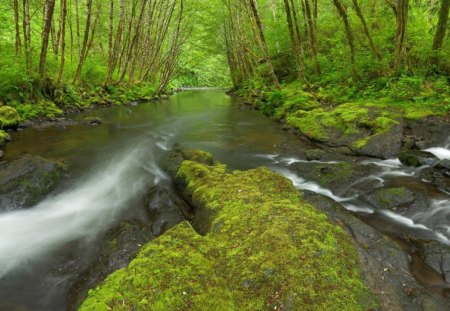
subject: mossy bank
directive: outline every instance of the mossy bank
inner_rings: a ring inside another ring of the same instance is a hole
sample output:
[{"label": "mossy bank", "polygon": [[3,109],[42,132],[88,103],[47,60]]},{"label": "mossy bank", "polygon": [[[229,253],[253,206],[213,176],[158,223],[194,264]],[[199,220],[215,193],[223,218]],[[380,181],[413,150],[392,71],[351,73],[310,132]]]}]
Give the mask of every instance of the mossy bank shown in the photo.
[{"label": "mossy bank", "polygon": [[357,95],[337,97],[333,95],[336,90],[319,87],[308,86],[298,82],[286,84],[279,90],[265,87],[244,86],[236,91],[239,96],[266,115],[283,122],[301,135],[312,141],[335,148],[345,146],[354,153],[381,158],[390,158],[398,155],[402,148],[404,141],[405,128],[412,122],[429,118],[442,118],[444,122],[448,122],[450,107],[444,93],[433,96],[423,96],[417,99],[405,98],[397,98],[392,94],[384,97],[370,93],[370,96],[364,97]]},{"label": "mossy bank", "polygon": [[330,223],[327,216],[303,201],[302,197],[289,180],[265,168],[243,171],[228,171],[224,164],[210,162],[211,158],[201,153],[196,159],[205,163],[189,160],[183,161],[177,173],[177,183],[184,186],[184,192],[195,207],[196,218],[202,217],[202,222],[194,221],[192,225],[186,221],[170,230],[166,234],[144,246],[128,267],[115,272],[99,287],[91,291],[79,310],[270,310],[367,310],[373,302],[361,278],[358,266],[358,257],[347,233],[341,228]]}]

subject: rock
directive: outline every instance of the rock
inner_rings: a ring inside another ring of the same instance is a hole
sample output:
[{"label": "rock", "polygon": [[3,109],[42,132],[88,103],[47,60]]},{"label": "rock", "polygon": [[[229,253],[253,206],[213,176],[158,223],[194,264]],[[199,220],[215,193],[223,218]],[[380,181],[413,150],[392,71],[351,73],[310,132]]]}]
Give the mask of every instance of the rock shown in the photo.
[{"label": "rock", "polygon": [[6,132],[2,130],[0,130],[0,147],[3,147],[6,143],[10,141],[10,135]]},{"label": "rock", "polygon": [[416,138],[416,144],[420,149],[424,149],[437,146],[441,144],[447,140],[450,132],[450,123],[441,120],[437,117],[428,117],[428,118],[416,120],[408,120],[406,126],[414,137]]},{"label": "rock", "polygon": [[367,140],[363,146],[356,149],[358,154],[370,156],[379,158],[388,159],[397,156],[401,149],[401,145],[403,136],[403,127],[400,123],[391,127],[387,130],[381,133],[375,135],[369,136]]},{"label": "rock", "polygon": [[415,201],[415,197],[413,193],[408,189],[403,187],[382,187],[362,196],[363,200],[370,203],[378,208],[390,209],[395,210],[402,207],[406,208]]},{"label": "rock", "polygon": [[83,119],[82,124],[84,125],[97,126],[103,123],[102,119],[98,117],[87,117]]},{"label": "rock", "polygon": [[400,153],[399,158],[399,159],[404,165],[416,167],[427,165],[431,166],[438,162],[438,158],[433,154],[429,152],[418,150],[405,150]]},{"label": "rock", "polygon": [[305,154],[306,159],[310,161],[315,160],[320,160],[323,156],[325,153],[326,152],[320,149],[310,149],[312,150],[307,150]]},{"label": "rock", "polygon": [[7,129],[16,129],[19,125],[20,119],[19,115],[15,109],[11,107],[7,106],[4,106],[0,107],[0,129],[6,130]]},{"label": "rock", "polygon": [[154,186],[146,192],[142,207],[146,215],[146,219],[133,219],[117,225],[107,231],[103,239],[103,244],[95,261],[80,275],[76,276],[69,293],[69,306],[68,310],[77,310],[82,301],[86,298],[89,289],[99,285],[110,274],[119,269],[126,267],[131,261],[142,246],[154,239],[173,227],[185,220],[184,213],[189,213],[186,203],[177,195],[166,188],[159,186]]},{"label": "rock", "polygon": [[26,156],[22,158],[11,162],[0,163],[0,211],[8,211],[31,206],[36,203],[56,186],[60,180],[64,171],[64,166],[60,163],[44,159],[40,157]]},{"label": "rock", "polygon": [[436,167],[442,169],[446,170],[450,170],[450,159],[445,159],[441,160],[441,161],[437,163]]},{"label": "rock", "polygon": [[4,155],[4,151],[0,150],[0,159],[2,159]]},{"label": "rock", "polygon": [[[420,240],[415,242],[418,248],[417,252],[424,262],[434,269],[441,278],[436,279],[435,287],[440,286],[444,288],[445,282],[450,284],[450,245],[445,245],[436,241],[428,241]],[[450,287],[448,293],[448,297],[450,297]]]},{"label": "rock", "polygon": [[110,275],[104,283],[89,293],[80,310],[120,308],[126,299],[126,308],[132,310],[151,310],[157,305],[166,310],[213,310],[217,309],[230,310],[301,310],[307,303],[310,310],[345,310],[368,309],[374,301],[371,294],[363,285],[358,267],[356,250],[351,243],[349,235],[340,228],[329,223],[326,216],[305,202],[289,180],[265,168],[231,172],[222,164],[207,165],[193,161],[183,161],[177,175],[181,184],[187,185],[183,192],[193,203],[195,218],[193,224],[183,222],[143,247],[129,266]]},{"label": "rock", "polygon": [[133,101],[129,103],[128,102],[128,106],[137,106],[138,104],[138,102],[137,101]]},{"label": "rock", "polygon": [[310,192],[305,192],[305,199],[319,209],[327,213],[331,221],[341,226],[351,235],[358,252],[362,275],[371,292],[378,297],[379,310],[446,310],[448,305],[449,301],[427,290],[420,284],[416,280],[410,270],[410,263],[408,254],[397,244],[370,226],[354,216],[333,200],[327,197]]},{"label": "rock", "polygon": [[445,192],[450,193],[450,179],[446,172],[442,172],[442,171],[435,168],[427,168],[423,170],[422,170],[420,174],[421,179],[434,185],[440,190]]}]

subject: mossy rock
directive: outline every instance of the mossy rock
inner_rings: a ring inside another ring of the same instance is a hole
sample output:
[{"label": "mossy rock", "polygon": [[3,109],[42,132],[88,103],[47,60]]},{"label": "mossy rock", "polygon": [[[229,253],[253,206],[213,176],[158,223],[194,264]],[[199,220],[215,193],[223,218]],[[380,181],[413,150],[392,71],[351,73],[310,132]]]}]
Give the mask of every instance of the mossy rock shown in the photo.
[{"label": "mossy rock", "polygon": [[10,137],[8,133],[2,130],[0,130],[0,147],[3,147],[10,139]]},{"label": "mossy rock", "polygon": [[0,107],[0,129],[5,129],[14,128],[14,129],[18,127],[20,120],[19,114],[18,113],[14,108],[7,106],[4,106]]},{"label": "mossy rock", "polygon": [[405,188],[401,187],[392,187],[388,188],[382,188],[376,189],[373,193],[374,198],[373,203],[379,208],[392,209],[396,209],[401,206],[411,204],[415,199],[414,194],[409,190]]},{"label": "mossy rock", "polygon": [[177,176],[183,180],[195,208],[210,215],[205,221],[204,234],[200,236],[188,222],[184,222],[157,239],[147,244],[129,266],[110,275],[104,284],[90,291],[80,310],[286,310],[366,310],[370,299],[366,288],[361,279],[356,252],[347,233],[341,228],[330,223],[327,216],[305,202],[289,180],[265,168],[229,172],[224,164],[207,165],[194,161],[183,161]]}]

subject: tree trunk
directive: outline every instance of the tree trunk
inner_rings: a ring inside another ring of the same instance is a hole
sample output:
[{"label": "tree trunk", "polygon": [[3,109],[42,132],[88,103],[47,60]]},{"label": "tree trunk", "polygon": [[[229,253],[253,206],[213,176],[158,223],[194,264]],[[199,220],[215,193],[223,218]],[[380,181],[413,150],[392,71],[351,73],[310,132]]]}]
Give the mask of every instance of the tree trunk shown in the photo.
[{"label": "tree trunk", "polygon": [[30,23],[29,4],[29,0],[23,0],[23,27],[24,37],[25,57],[25,61],[27,74],[31,75],[32,71],[32,55],[31,44]]},{"label": "tree trunk", "polygon": [[297,74],[299,78],[303,78],[304,74],[303,69],[303,65],[300,59],[300,56],[298,52],[298,48],[299,42],[297,42],[293,23],[290,5],[288,0],[284,0],[284,3],[286,15],[288,26],[291,43],[291,47],[292,53],[295,59],[296,63],[297,70]]},{"label": "tree trunk", "polygon": [[407,29],[409,0],[398,0],[396,10],[397,15],[396,16],[396,36],[395,40],[396,42],[393,67],[394,71],[398,71],[403,64],[406,58]]},{"label": "tree trunk", "polygon": [[441,49],[444,41],[446,32],[448,25],[449,14],[450,4],[450,0],[441,0],[441,4],[439,14],[439,18],[436,31],[434,36],[432,48],[433,50],[437,50]]},{"label": "tree trunk", "polygon": [[111,82],[112,76],[116,68],[118,55],[120,46],[121,45],[124,26],[125,12],[125,0],[120,0],[119,11],[119,17],[116,34],[114,41],[114,44],[112,48],[112,54],[110,60],[108,64],[108,69],[105,81],[105,85],[109,84]]},{"label": "tree trunk", "polygon": [[263,27],[256,7],[255,0],[249,0],[252,13],[256,23],[262,47],[272,80],[275,85],[275,87],[279,89],[281,87],[275,74],[274,71],[272,63],[270,57],[267,44],[264,33]]},{"label": "tree trunk", "polygon": [[369,42],[370,47],[372,51],[377,58],[378,60],[382,60],[382,58],[381,54],[376,47],[374,43],[367,24],[366,20],[358,3],[358,0],[351,0],[353,1],[353,5],[357,15],[359,18],[363,26],[364,32]]},{"label": "tree trunk", "polygon": [[79,60],[76,72],[73,81],[74,85],[79,78],[80,77],[82,68],[84,64],[87,49],[88,43],[91,24],[92,12],[92,1],[94,0],[87,0],[87,9],[86,14],[87,12],[86,25],[84,35],[83,42],[79,58]]},{"label": "tree trunk", "polygon": [[318,46],[316,34],[316,28],[313,21],[313,18],[310,5],[309,0],[305,0],[304,2],[305,6],[305,11],[308,24],[310,40],[311,52],[313,58],[314,64],[314,70],[316,74],[320,74],[320,67],[318,59]]},{"label": "tree trunk", "polygon": [[54,8],[55,4],[55,0],[47,0],[45,4],[44,27],[43,26],[42,40],[42,44],[40,56],[39,67],[39,74],[42,78],[45,74],[45,69],[47,54],[49,38],[53,16]]},{"label": "tree trunk", "polygon": [[350,58],[352,69],[353,76],[357,79],[359,79],[358,71],[357,70],[355,60],[355,50],[354,39],[353,35],[346,10],[346,9],[340,0],[333,0],[333,2],[344,24],[347,39],[350,49]]},{"label": "tree trunk", "polygon": [[60,23],[61,23],[60,27],[61,31],[61,60],[59,69],[58,73],[58,77],[57,79],[58,83],[61,82],[63,73],[64,72],[65,58],[65,52],[66,44],[65,40],[66,28],[67,6],[67,0],[61,0],[61,19]]},{"label": "tree trunk", "polygon": [[15,47],[16,55],[19,55],[21,51],[21,40],[20,35],[19,16],[19,5],[18,0],[14,0],[14,11],[15,31]]}]

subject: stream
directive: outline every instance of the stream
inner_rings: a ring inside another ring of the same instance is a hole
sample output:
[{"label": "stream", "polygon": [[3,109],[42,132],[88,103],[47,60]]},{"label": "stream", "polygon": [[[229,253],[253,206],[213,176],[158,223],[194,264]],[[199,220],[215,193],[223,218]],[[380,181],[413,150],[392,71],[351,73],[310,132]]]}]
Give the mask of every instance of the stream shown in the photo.
[{"label": "stream", "polygon": [[[100,117],[104,123],[98,126],[63,125],[12,133],[12,142],[7,145],[4,161],[12,161],[26,154],[37,155],[53,160],[64,161],[68,168],[67,178],[51,193],[33,208],[0,213],[0,310],[65,310],[67,306],[67,294],[71,286],[70,277],[87,267],[95,258],[100,236],[114,225],[139,213],[141,198],[151,186],[158,185],[172,187],[170,179],[164,172],[161,165],[175,144],[211,152],[217,160],[227,164],[232,169],[250,169],[265,165],[289,178],[298,189],[312,191],[329,197],[383,233],[397,237],[407,233],[450,246],[450,194],[440,190],[423,180],[420,173],[424,168],[405,167],[396,159],[385,160],[328,155],[319,160],[307,161],[304,152],[316,148],[256,111],[241,109],[237,99],[227,96],[223,90],[186,90],[162,101],[126,106],[92,110],[72,117],[78,121],[87,116]],[[414,190],[418,187],[425,188],[427,209],[418,211],[380,209],[364,200],[365,195],[387,184]],[[367,173],[334,189],[324,187],[316,180],[309,179],[300,172],[309,166],[320,165],[332,167],[346,161],[361,167],[368,167]],[[442,141],[442,145],[427,150],[441,159],[450,159],[450,144]]]}]

